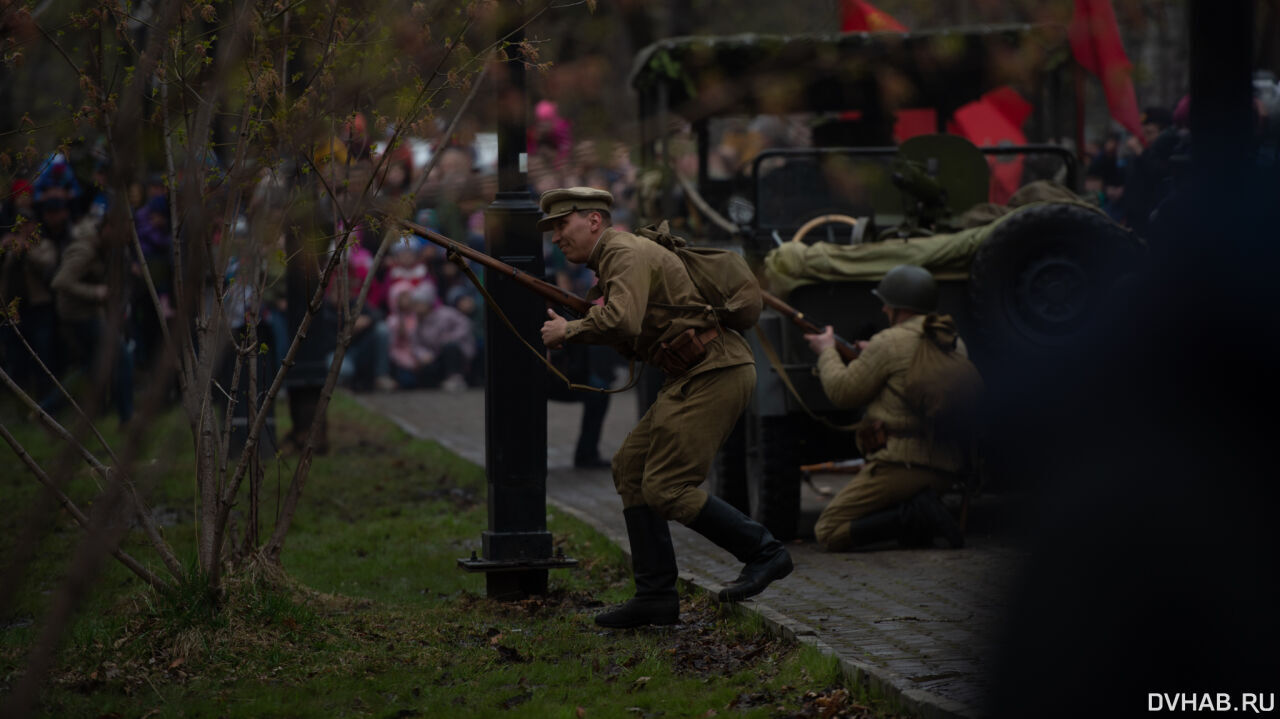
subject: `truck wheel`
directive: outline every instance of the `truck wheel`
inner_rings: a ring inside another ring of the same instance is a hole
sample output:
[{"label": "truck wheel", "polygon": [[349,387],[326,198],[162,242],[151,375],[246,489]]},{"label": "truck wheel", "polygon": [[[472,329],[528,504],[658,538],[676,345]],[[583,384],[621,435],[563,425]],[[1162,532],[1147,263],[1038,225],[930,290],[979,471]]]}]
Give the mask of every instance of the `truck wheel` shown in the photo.
[{"label": "truck wheel", "polygon": [[746,471],[750,495],[751,517],[766,527],[779,540],[788,540],[796,537],[800,508],[801,475],[793,437],[786,417],[755,417],[755,442],[746,456]]},{"label": "truck wheel", "polygon": [[750,495],[748,490],[745,419],[740,419],[716,456],[712,467],[710,479],[710,490],[712,494],[745,513],[750,513]]},{"label": "truck wheel", "polygon": [[1120,278],[1137,270],[1142,244],[1128,231],[1097,212],[1070,204],[1046,204],[1022,209],[999,224],[976,251],[970,268],[969,293],[973,318],[986,339],[1008,357],[1032,353],[1073,342],[1090,326]]}]

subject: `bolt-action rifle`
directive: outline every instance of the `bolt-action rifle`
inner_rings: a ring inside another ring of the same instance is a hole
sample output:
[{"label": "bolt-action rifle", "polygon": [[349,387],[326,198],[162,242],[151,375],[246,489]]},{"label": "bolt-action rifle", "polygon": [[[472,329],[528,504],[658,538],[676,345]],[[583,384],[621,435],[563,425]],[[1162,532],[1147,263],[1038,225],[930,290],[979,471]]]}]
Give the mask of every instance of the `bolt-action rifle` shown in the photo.
[{"label": "bolt-action rifle", "polygon": [[497,273],[510,278],[548,300],[564,307],[580,315],[585,315],[591,306],[588,301],[570,292],[511,266],[485,253],[475,250],[448,237],[412,222],[387,215],[387,219],[393,221],[451,252],[476,262]]},{"label": "bolt-action rifle", "polygon": [[[765,303],[779,312],[808,334],[820,334],[825,330],[805,318],[804,314],[768,292],[763,292],[763,298]],[[860,352],[858,347],[839,336],[835,334],[835,347],[840,356],[847,362],[854,360],[859,356]]]},{"label": "bolt-action rifle", "polygon": [[[387,219],[391,220],[449,251],[478,263],[502,275],[507,276],[550,301],[563,306],[579,315],[585,315],[591,306],[588,301],[555,285],[521,271],[491,256],[459,243],[448,237],[415,223],[387,215]],[[762,292],[764,302],[778,311],[807,333],[816,334],[824,330],[806,319],[802,313],[768,292]],[[856,359],[860,353],[858,347],[837,335],[835,347],[845,361]]]}]

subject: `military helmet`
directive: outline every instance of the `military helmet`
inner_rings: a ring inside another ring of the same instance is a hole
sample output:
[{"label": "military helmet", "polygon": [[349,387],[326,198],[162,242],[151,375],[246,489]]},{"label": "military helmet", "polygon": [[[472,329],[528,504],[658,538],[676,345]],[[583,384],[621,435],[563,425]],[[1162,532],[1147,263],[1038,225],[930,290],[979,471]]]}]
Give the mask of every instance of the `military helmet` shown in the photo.
[{"label": "military helmet", "polygon": [[904,309],[923,314],[935,312],[938,300],[938,292],[936,283],[931,273],[925,268],[914,265],[899,265],[888,271],[881,280],[877,288],[872,290],[872,294],[884,304],[894,309]]}]

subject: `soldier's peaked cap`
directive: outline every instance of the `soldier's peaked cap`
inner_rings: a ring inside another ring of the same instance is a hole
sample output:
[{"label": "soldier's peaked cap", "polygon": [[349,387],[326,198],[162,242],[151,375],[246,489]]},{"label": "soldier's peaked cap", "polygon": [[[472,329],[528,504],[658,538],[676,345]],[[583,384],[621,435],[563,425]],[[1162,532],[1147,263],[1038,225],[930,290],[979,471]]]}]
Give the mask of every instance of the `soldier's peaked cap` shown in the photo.
[{"label": "soldier's peaked cap", "polygon": [[588,210],[596,210],[604,212],[611,212],[613,197],[608,191],[587,187],[572,187],[549,190],[540,197],[540,208],[545,215],[537,222],[537,228],[541,231],[550,231],[556,219],[577,211]]}]

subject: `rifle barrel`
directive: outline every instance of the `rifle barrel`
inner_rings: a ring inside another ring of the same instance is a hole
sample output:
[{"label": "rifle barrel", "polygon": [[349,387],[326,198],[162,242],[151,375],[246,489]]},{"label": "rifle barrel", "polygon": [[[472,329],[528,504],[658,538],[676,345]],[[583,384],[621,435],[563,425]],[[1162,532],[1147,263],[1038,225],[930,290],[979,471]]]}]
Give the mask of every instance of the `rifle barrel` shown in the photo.
[{"label": "rifle barrel", "polygon": [[536,293],[581,315],[585,315],[591,306],[588,301],[562,288],[526,273],[487,254],[473,249],[450,238],[413,222],[386,214],[388,219],[412,231],[437,245],[476,262],[496,272],[508,276]]},{"label": "rifle barrel", "polygon": [[[765,303],[779,312],[808,334],[821,334],[825,329],[805,318],[804,314],[769,292],[763,291],[763,298]],[[835,338],[836,342],[835,347],[840,356],[847,362],[857,358],[861,352],[856,346],[836,334]]]}]

